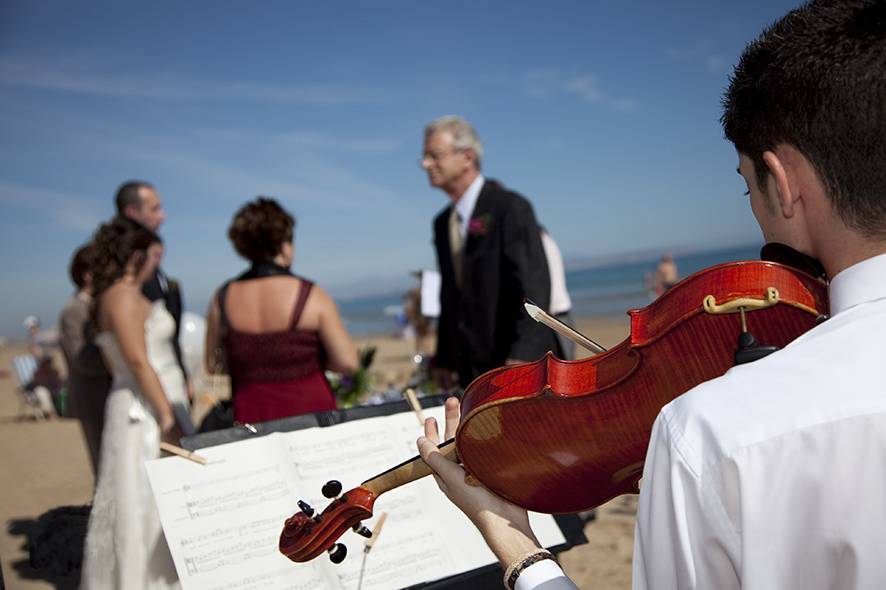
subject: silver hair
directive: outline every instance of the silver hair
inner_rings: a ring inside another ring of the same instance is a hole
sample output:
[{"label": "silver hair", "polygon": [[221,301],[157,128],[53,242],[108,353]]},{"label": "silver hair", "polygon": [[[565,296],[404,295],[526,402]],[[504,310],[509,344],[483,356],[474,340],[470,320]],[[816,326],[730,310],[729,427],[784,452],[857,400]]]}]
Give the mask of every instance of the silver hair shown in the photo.
[{"label": "silver hair", "polygon": [[425,128],[425,138],[433,133],[443,131],[451,133],[453,137],[453,147],[458,150],[470,149],[475,153],[478,170],[483,157],[483,146],[472,125],[462,117],[454,115],[446,115],[429,122]]}]

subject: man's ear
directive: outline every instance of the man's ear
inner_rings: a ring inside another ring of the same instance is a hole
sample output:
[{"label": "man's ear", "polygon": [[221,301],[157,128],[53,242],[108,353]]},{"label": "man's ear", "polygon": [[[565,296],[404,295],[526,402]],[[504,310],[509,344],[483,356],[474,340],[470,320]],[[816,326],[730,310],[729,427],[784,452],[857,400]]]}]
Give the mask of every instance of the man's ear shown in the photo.
[{"label": "man's ear", "polygon": [[123,216],[128,219],[135,220],[140,219],[141,210],[139,206],[133,205],[126,205],[123,210]]},{"label": "man's ear", "polygon": [[772,181],[769,186],[774,185],[776,192],[777,203],[773,203],[778,206],[785,218],[790,218],[794,216],[796,207],[799,200],[799,193],[796,189],[785,162],[776,152],[766,150],[763,154],[763,160],[767,167]]},{"label": "man's ear", "polygon": [[473,149],[468,148],[463,151],[465,155],[474,168],[478,168],[477,156]]}]

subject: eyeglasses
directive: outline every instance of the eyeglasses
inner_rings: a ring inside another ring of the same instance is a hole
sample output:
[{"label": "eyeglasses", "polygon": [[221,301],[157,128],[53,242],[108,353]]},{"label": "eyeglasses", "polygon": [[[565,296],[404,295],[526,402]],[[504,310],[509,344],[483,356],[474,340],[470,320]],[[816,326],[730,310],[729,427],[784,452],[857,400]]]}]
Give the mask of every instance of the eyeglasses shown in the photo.
[{"label": "eyeglasses", "polygon": [[446,152],[440,153],[434,153],[430,152],[424,153],[418,161],[419,166],[423,166],[426,160],[432,163],[438,163],[446,157],[458,152],[464,151],[464,149],[454,148]]}]

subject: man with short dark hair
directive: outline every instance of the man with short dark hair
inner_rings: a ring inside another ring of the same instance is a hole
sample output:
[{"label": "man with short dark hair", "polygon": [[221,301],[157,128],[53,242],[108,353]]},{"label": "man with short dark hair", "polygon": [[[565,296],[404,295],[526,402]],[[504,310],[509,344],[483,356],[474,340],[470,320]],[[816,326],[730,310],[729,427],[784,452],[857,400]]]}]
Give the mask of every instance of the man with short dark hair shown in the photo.
[{"label": "man with short dark hair", "polygon": [[[886,320],[886,0],[820,0],[790,12],[746,48],[725,95],[722,121],[727,138],[735,144],[751,207],[767,242],[781,242],[820,260],[829,278],[830,318],[782,349],[752,363],[736,366],[721,377],[702,384],[663,407],[655,422],[645,461],[635,535],[633,582],[635,588],[785,589],[882,588],[886,577],[886,545],[882,530],[886,517],[886,401],[884,371]],[[425,461],[436,471],[448,496],[474,521],[508,572],[516,590],[576,588],[538,545],[523,510],[479,487],[466,485],[464,471],[436,450],[436,428],[430,423],[418,446]],[[447,433],[452,433],[458,417],[457,404],[447,403]]]},{"label": "man with short dark hair", "polygon": [[[156,232],[166,219],[161,200],[154,186],[150,183],[138,180],[124,182],[118,189],[114,200],[118,217],[128,219]],[[179,340],[181,317],[183,310],[183,297],[178,281],[168,279],[163,270],[158,266],[152,279],[144,284],[142,290],[144,295],[152,302],[162,299],[175,321],[175,329],[173,337],[173,346],[181,369],[187,380],[188,376],[183,360]]]},{"label": "man with short dark hair", "polygon": [[441,279],[437,348],[434,364],[438,383],[447,390],[454,371],[462,387],[484,372],[509,363],[537,360],[556,346],[553,332],[530,318],[523,309],[524,298],[530,298],[543,309],[549,308],[550,278],[536,218],[529,200],[492,180],[486,180],[480,172],[483,148],[472,126],[461,117],[444,116],[428,124],[425,130],[424,149],[420,164],[427,173],[430,185],[445,192],[451,202],[433,221],[434,240]]}]

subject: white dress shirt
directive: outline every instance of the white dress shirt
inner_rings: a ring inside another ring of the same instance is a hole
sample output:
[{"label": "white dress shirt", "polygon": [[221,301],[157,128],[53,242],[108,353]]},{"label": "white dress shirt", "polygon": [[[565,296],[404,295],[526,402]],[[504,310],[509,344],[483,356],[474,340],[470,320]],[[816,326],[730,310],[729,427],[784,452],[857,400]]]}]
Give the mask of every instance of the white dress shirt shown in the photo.
[{"label": "white dress shirt", "polygon": [[478,174],[474,181],[470,184],[463,195],[458,200],[454,206],[459,216],[460,222],[460,231],[463,241],[466,237],[470,220],[474,210],[480,193],[485,180],[482,174]]},{"label": "white dress shirt", "polygon": [[571,310],[572,304],[566,285],[565,269],[561,253],[556,243],[553,239],[546,231],[541,230],[541,240],[544,249],[549,270],[551,288],[550,295],[550,300],[548,312],[554,315],[566,313]]},{"label": "white dress shirt", "polygon": [[[633,577],[634,589],[862,589],[886,587],[886,347],[886,254],[853,265],[833,278],[830,287],[831,318],[803,335],[782,350],[753,363],[732,368],[722,377],[702,384],[665,406],[655,421],[646,460],[635,534]],[[544,590],[572,588],[557,570],[533,577],[530,566],[518,580],[517,590],[530,590],[549,580]]]}]

